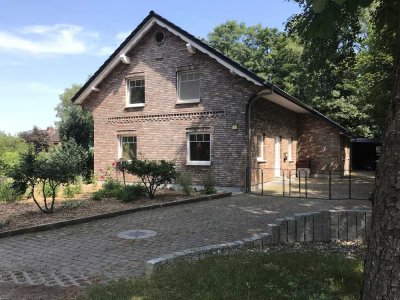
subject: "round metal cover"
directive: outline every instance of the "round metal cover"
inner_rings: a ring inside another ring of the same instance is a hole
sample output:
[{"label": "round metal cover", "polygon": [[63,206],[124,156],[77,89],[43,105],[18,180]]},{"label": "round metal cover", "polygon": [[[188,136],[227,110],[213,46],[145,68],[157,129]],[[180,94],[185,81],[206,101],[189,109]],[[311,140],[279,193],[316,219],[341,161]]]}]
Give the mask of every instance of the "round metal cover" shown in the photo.
[{"label": "round metal cover", "polygon": [[129,230],[118,233],[117,236],[118,237],[122,239],[133,239],[131,240],[140,239],[144,239],[156,236],[157,234],[157,232],[151,230],[139,229],[137,230]]}]

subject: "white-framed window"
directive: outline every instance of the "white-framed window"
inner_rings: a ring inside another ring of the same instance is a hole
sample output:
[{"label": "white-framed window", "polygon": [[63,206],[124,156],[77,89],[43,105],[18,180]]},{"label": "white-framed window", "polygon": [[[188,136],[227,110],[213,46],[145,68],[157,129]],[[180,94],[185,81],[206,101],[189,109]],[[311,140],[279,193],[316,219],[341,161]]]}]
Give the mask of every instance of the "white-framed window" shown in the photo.
[{"label": "white-framed window", "polygon": [[209,166],[211,162],[211,148],[210,133],[187,133],[187,165],[198,165]]},{"label": "white-framed window", "polygon": [[256,139],[257,137],[257,161],[263,162],[264,160],[264,135],[262,134],[257,134]]},{"label": "white-framed window", "polygon": [[137,138],[136,136],[126,135],[122,135],[118,137],[119,139],[119,159],[127,160],[127,161],[135,159],[137,156]]},{"label": "white-framed window", "polygon": [[200,71],[182,71],[177,73],[177,89],[178,103],[196,103],[200,101]]},{"label": "white-framed window", "polygon": [[144,76],[139,76],[135,77],[129,78],[126,80],[127,86],[127,97],[126,106],[129,107],[139,107],[144,106],[145,100],[145,80]]},{"label": "white-framed window", "polygon": [[293,161],[292,152],[293,145],[292,144],[292,138],[288,138],[287,143],[288,141],[288,159],[289,161]]}]

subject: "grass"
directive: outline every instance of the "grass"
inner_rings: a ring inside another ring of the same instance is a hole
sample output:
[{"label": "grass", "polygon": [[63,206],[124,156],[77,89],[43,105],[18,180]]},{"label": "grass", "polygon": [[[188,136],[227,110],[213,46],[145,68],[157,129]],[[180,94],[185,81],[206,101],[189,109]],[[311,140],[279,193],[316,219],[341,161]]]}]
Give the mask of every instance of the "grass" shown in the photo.
[{"label": "grass", "polygon": [[213,255],[193,262],[185,261],[180,261],[149,276],[130,280],[121,280],[105,286],[95,286],[89,289],[85,299],[146,300],[155,299],[159,300],[186,299],[204,300],[209,299],[320,299],[358,299],[362,281],[362,260],[347,258],[340,254],[322,255],[316,252],[294,253],[258,253],[242,252],[237,254],[227,255]]}]

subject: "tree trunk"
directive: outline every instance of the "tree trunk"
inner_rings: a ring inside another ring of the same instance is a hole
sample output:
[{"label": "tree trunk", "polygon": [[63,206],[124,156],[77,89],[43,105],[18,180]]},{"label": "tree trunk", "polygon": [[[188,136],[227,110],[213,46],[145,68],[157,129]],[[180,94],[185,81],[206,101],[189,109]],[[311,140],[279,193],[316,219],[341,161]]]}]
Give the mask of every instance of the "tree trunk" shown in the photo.
[{"label": "tree trunk", "polygon": [[396,40],[397,52],[395,56],[395,72],[392,98],[392,102],[388,112],[386,127],[382,148],[382,154],[379,162],[376,192],[373,204],[371,228],[371,234],[368,246],[368,251],[365,265],[363,289],[361,299],[400,299],[400,60],[400,42]]}]

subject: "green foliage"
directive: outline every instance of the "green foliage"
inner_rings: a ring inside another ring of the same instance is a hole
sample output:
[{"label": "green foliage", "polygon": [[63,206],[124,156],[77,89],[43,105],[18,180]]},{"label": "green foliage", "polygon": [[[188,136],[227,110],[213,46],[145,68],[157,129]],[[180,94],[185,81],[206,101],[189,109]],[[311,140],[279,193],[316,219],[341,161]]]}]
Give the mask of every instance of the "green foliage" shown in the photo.
[{"label": "green foliage", "polygon": [[[38,189],[38,194],[42,196],[48,197],[52,197],[53,191],[50,185],[46,183],[40,183],[38,186],[37,191]],[[57,196],[59,193],[59,188],[58,186],[55,190],[55,195]]]},{"label": "green foliage", "polygon": [[5,178],[0,178],[0,201],[11,202],[16,201],[21,199],[23,194],[19,193],[20,192],[14,189],[13,190],[13,186],[12,181],[11,181]]},{"label": "green foliage", "polygon": [[84,201],[68,200],[69,201],[65,201],[61,202],[61,208],[68,209],[75,209],[83,205],[84,205]]},{"label": "green foliage", "polygon": [[93,172],[93,154],[91,150],[93,146],[93,136],[94,126],[92,114],[78,105],[74,105],[71,101],[72,97],[76,94],[81,87],[81,85],[74,84],[69,88],[65,89],[63,94],[59,96],[61,102],[56,106],[57,116],[61,119],[55,124],[58,130],[62,141],[74,139],[76,143],[84,148],[88,153],[88,158],[85,165],[84,177],[88,180]]},{"label": "green foliage", "polygon": [[20,155],[23,153],[27,152],[29,147],[27,143],[23,139],[16,137],[0,132],[0,175],[4,175],[6,173],[7,169],[16,165],[19,163]]},{"label": "green foliage", "polygon": [[19,137],[26,141],[26,143],[27,143],[33,146],[36,152],[47,151],[50,147],[51,143],[50,142],[50,138],[48,132],[39,128],[35,125],[32,130],[27,131],[19,133]]},{"label": "green foliage", "polygon": [[82,192],[82,183],[83,181],[81,176],[77,176],[79,177],[75,178],[75,182],[72,184],[66,184],[63,188],[63,194],[65,198],[72,198],[76,195]]},{"label": "green foliage", "polygon": [[217,192],[215,188],[214,180],[210,172],[207,172],[203,177],[203,183],[204,193],[207,194],[214,194]]},{"label": "green foliage", "polygon": [[212,32],[208,34],[207,43],[218,50],[263,78],[267,79],[271,76],[270,81],[296,96],[301,97],[301,85],[299,82],[299,76],[302,71],[299,67],[301,60],[302,47],[295,38],[288,37],[286,33],[280,32],[274,28],[264,28],[260,25],[248,26],[244,23],[239,23],[235,21],[229,21],[214,28]]},{"label": "green foliage", "polygon": [[186,195],[186,196],[190,196],[193,191],[192,184],[192,177],[190,173],[181,171],[177,177],[177,182],[180,186],[182,190]]},{"label": "green foliage", "polygon": [[[14,180],[13,187],[20,192],[24,192],[30,186],[30,195],[40,210],[45,213],[52,213],[54,208],[54,203],[57,190],[61,184],[62,185],[73,183],[76,176],[80,175],[83,171],[82,166],[87,158],[87,152],[72,140],[63,142],[62,147],[52,147],[49,152],[43,153],[38,153],[31,148],[21,158],[20,164],[10,170],[9,175]],[[39,185],[41,186],[43,199],[43,206],[36,200],[35,189]],[[47,196],[45,191],[48,186],[51,190],[51,201],[49,205],[47,202]]]},{"label": "green foliage", "polygon": [[119,182],[112,179],[108,179],[103,185],[101,189],[97,191],[92,194],[92,200],[100,200],[106,198],[116,198],[124,202],[132,202],[138,199],[146,194],[146,188],[142,185],[135,184],[133,185],[128,185],[124,186]]},{"label": "green foliage", "polygon": [[339,254],[323,255],[317,252],[295,253],[288,253],[282,252],[269,254],[244,252],[228,255],[212,255],[196,261],[179,261],[154,273],[150,276],[141,277],[129,280],[122,280],[105,285],[94,286],[89,289],[86,299],[94,299],[98,300],[107,299],[144,299],[148,300],[159,299],[190,299],[194,300],[207,299],[258,300],[265,299],[292,299],[296,300],[305,299],[359,299],[359,292],[361,287],[363,262],[357,259],[348,258]]},{"label": "green foliage", "polygon": [[140,160],[133,160],[125,166],[127,172],[138,177],[141,180],[145,187],[148,195],[150,199],[154,198],[157,188],[162,185],[165,185],[172,182],[177,176],[177,172],[175,169],[175,162],[162,160],[158,161]]},{"label": "green foliage", "polygon": [[134,185],[127,185],[119,189],[118,194],[117,192],[116,198],[122,201],[123,202],[132,202],[146,195],[147,190],[146,189],[143,185],[136,184]]}]

